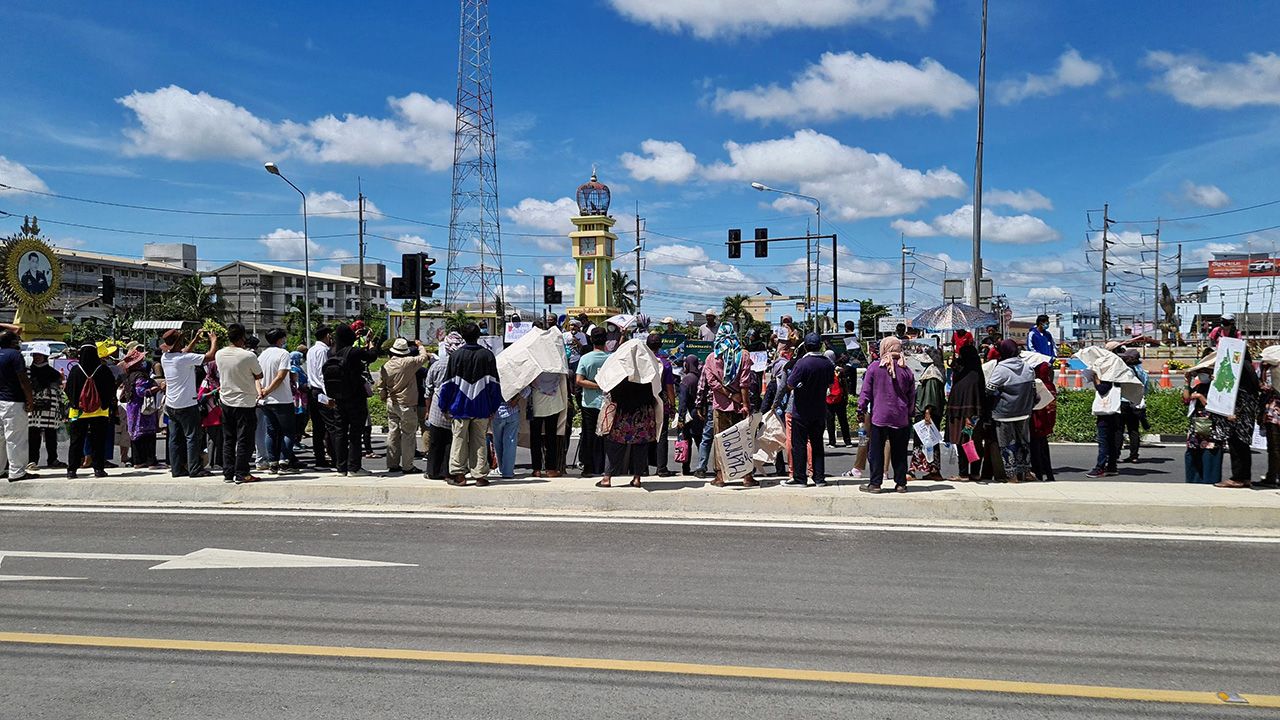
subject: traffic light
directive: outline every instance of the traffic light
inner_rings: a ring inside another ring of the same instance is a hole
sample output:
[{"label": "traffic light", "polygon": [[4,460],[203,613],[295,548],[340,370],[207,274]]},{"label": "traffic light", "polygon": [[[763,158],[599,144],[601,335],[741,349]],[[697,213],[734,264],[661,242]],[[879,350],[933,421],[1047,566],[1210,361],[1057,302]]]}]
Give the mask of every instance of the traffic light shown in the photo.
[{"label": "traffic light", "polygon": [[109,275],[102,275],[98,285],[98,293],[100,300],[103,305],[114,306],[114,297],[116,289],[116,285],[114,277]]},{"label": "traffic light", "polygon": [[436,260],[426,253],[420,253],[420,280],[423,297],[433,297],[433,292],[440,288],[440,284],[434,281],[435,272],[430,267],[435,264]]},{"label": "traffic light", "polygon": [[543,284],[543,304],[550,305],[556,303],[556,283],[554,275],[544,275]]},{"label": "traffic light", "polygon": [[728,229],[728,257],[731,259],[737,259],[741,257],[741,230],[736,228]]},{"label": "traffic light", "polygon": [[768,232],[767,228],[755,228],[755,257],[760,258],[768,257]]},{"label": "traffic light", "polygon": [[418,281],[420,264],[419,257],[420,253],[406,253],[402,255],[402,270],[401,274],[404,296],[405,299],[418,299]]}]

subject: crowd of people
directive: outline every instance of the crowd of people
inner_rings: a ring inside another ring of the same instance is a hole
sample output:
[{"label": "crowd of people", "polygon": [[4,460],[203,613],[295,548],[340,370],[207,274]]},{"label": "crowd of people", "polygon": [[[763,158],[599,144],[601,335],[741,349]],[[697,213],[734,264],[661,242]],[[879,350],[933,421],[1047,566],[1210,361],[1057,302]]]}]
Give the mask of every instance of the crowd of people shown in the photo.
[{"label": "crowd of people", "polygon": [[[228,326],[224,341],[203,331],[168,330],[152,352],[140,344],[89,343],[69,351],[54,367],[47,344],[34,343],[28,368],[13,328],[0,332],[0,462],[12,483],[35,475],[44,446],[45,467],[105,475],[119,449],[120,465],[162,469],[156,446],[159,431],[167,434],[166,464],[173,477],[221,476],[225,483],[240,484],[305,469],[298,454],[309,439],[315,470],[357,477],[372,475],[363,463],[373,455],[369,399],[376,395],[386,408],[388,474],[415,473],[461,486],[514,477],[517,447],[529,447],[533,477],[556,478],[573,469],[609,488],[618,477],[637,487],[646,475],[709,477],[712,486],[760,484],[750,469],[729,477],[715,448],[716,438],[754,417],[778,440],[770,462],[788,486],[827,485],[826,449],[859,441],[851,476],[865,493],[906,492],[909,479],[943,480],[943,459],[955,458],[953,481],[1054,481],[1049,439],[1056,424],[1055,345],[1042,315],[1022,346],[990,326],[982,339],[957,330],[948,343],[916,344],[904,328],[864,346],[849,322],[843,334],[802,333],[788,316],[775,329],[743,332],[709,308],[694,337],[710,341],[710,352],[678,354],[668,341],[680,335],[672,317],[652,325],[643,316],[596,325],[588,318],[547,317],[533,324],[564,353],[564,365],[507,389],[494,352],[475,322],[445,335],[435,348],[401,338],[384,342],[360,322],[317,327],[314,344],[287,349],[284,329],[270,329],[261,342],[238,323]],[[1263,352],[1260,377],[1246,357],[1233,416],[1214,415],[1205,409],[1213,367],[1202,364],[1188,374],[1187,481],[1248,488],[1255,420],[1268,440],[1266,484],[1280,483],[1280,346]],[[1127,462],[1138,460],[1148,380],[1137,351],[1112,342],[1106,352],[1137,379],[1123,388],[1092,375],[1099,456],[1088,477],[1113,476],[1128,444]],[[70,440],[65,459],[58,456],[58,431],[65,427]],[[569,454],[574,426],[582,428],[575,456]],[[1223,456],[1231,457],[1231,477],[1222,479]],[[1219,336],[1234,337],[1229,322]]]}]

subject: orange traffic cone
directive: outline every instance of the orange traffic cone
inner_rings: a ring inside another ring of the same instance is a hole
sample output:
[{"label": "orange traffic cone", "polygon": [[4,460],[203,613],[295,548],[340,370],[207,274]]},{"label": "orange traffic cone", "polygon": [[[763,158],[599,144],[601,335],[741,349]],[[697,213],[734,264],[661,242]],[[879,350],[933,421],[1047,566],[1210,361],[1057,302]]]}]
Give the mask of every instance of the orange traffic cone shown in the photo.
[{"label": "orange traffic cone", "polygon": [[1083,389],[1084,385],[1083,380],[1083,371],[1075,371],[1075,381],[1074,385],[1075,389]]},{"label": "orange traffic cone", "polygon": [[1162,367],[1162,371],[1159,382],[1159,387],[1163,389],[1168,389],[1172,387],[1172,385],[1169,370],[1170,370],[1169,363],[1165,362]]},{"label": "orange traffic cone", "polygon": [[1057,380],[1058,387],[1062,388],[1066,388],[1068,384],[1067,379],[1067,374],[1068,372],[1066,359],[1060,359],[1059,364],[1059,370]]}]

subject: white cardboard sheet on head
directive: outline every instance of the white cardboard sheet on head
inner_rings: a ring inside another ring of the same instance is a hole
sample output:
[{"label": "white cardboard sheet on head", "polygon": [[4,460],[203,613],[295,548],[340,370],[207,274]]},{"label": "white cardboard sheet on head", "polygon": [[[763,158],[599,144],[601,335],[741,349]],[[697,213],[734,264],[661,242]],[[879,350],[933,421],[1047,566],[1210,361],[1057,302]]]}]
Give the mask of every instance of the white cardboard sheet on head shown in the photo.
[{"label": "white cardboard sheet on head", "polygon": [[1235,415],[1235,408],[1245,351],[1245,343],[1242,339],[1225,337],[1218,340],[1213,378],[1210,383],[1206,406],[1209,412],[1223,416]]},{"label": "white cardboard sheet on head", "polygon": [[544,372],[569,374],[562,334],[555,330],[544,330],[532,329],[496,357],[498,373],[504,399],[509,401]]}]

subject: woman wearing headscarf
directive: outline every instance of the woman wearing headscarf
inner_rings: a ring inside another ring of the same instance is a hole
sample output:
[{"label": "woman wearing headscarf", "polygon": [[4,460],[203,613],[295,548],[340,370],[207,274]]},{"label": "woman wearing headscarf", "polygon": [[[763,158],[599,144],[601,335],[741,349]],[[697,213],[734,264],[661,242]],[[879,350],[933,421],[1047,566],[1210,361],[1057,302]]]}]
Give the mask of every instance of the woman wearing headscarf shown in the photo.
[{"label": "woman wearing headscarf", "polygon": [[451,331],[440,344],[440,356],[428,369],[424,382],[424,390],[427,397],[428,453],[425,477],[438,480],[446,479],[448,458],[452,442],[452,420],[446,412],[440,408],[438,401],[440,391],[446,378],[448,364],[447,359],[448,355],[455,352],[465,344],[460,332]]},{"label": "woman wearing headscarf", "polygon": [[632,476],[629,486],[642,488],[641,478],[647,471],[647,447],[657,435],[656,409],[657,405],[651,384],[623,381],[607,394],[616,407],[616,413],[612,428],[606,437],[606,462],[604,476],[596,485],[603,488],[611,487],[612,476],[628,474]]},{"label": "woman wearing headscarf", "polygon": [[1033,373],[1022,359],[1016,342],[1010,339],[1003,339],[996,345],[999,358],[998,363],[987,378],[986,387],[993,400],[992,417],[996,424],[996,436],[1009,482],[1016,483],[1027,480],[1030,470],[1030,417],[1035,405],[1036,395]]},{"label": "woman wearing headscarf", "polygon": [[887,438],[890,446],[889,462],[892,466],[896,492],[906,493],[908,442],[911,429],[911,415],[916,399],[915,379],[911,370],[906,366],[901,340],[893,335],[881,340],[879,348],[879,360],[871,365],[864,378],[858,405],[859,423],[870,413],[869,479],[867,483],[859,487],[862,492],[881,493],[886,464],[884,445]]},{"label": "woman wearing headscarf", "polygon": [[[725,320],[718,328],[712,354],[708,358],[703,368],[703,380],[711,396],[713,415],[713,436],[725,431],[745,419],[750,411],[750,394],[751,364],[738,339],[732,323]],[[715,477],[710,484],[719,487],[726,485],[722,469],[716,462]],[[751,473],[742,480],[745,487],[759,485]]]},{"label": "woman wearing headscarf", "polygon": [[682,474],[690,475],[694,454],[702,436],[706,419],[699,411],[697,404],[697,392],[701,371],[701,363],[695,355],[687,355],[683,361],[683,374],[681,378],[678,393],[678,433],[689,444],[685,460],[682,464]]},{"label": "woman wearing headscarf", "polygon": [[1251,446],[1254,430],[1261,406],[1261,384],[1253,365],[1249,350],[1245,349],[1233,415],[1228,417],[1229,433],[1227,439],[1227,447],[1231,462],[1231,478],[1215,483],[1217,487],[1238,489],[1252,487],[1251,468]]},{"label": "woman wearing headscarf", "polygon": [[562,476],[559,425],[560,418],[567,408],[567,389],[566,376],[558,372],[543,372],[538,375],[529,387],[529,416],[532,477],[556,478]]},{"label": "woman wearing headscarf", "polygon": [[[976,448],[981,454],[983,437],[980,428],[990,422],[990,401],[985,389],[985,380],[977,347],[971,341],[960,345],[957,355],[952,364],[952,383],[946,409],[946,436],[949,442],[957,447],[971,440],[975,443]],[[952,479],[958,482],[979,481],[981,470],[981,458],[971,463],[962,449],[958,453],[958,475]]]},{"label": "woman wearing headscarf", "polygon": [[105,477],[106,449],[110,439],[111,419],[117,411],[117,400],[116,385],[112,371],[101,362],[95,344],[88,343],[81,347],[78,354],[79,363],[69,373],[65,387],[65,393],[69,406],[70,436],[67,478],[75,478],[83,459],[86,438],[88,439],[92,465],[95,477]]},{"label": "woman wearing headscarf", "polygon": [[156,456],[156,439],[159,416],[154,403],[161,387],[151,378],[151,363],[139,357],[135,359],[127,359],[122,365],[126,370],[119,393],[120,400],[125,403],[126,428],[132,443],[132,465],[136,468],[158,468],[158,460]]},{"label": "woman wearing headscarf", "polygon": [[308,404],[310,385],[305,366],[305,353],[296,350],[290,353],[290,371],[294,378],[293,391],[293,396],[295,412],[295,423],[293,435],[293,447],[297,449],[304,435],[309,413]]},{"label": "woman wearing headscarf", "polygon": [[1223,453],[1232,427],[1226,417],[1208,412],[1206,408],[1212,375],[1209,370],[1204,369],[1187,373],[1182,395],[1183,402],[1190,406],[1188,412],[1188,428],[1184,464],[1185,482],[1197,484],[1218,484],[1221,480]]},{"label": "woman wearing headscarf", "polygon": [[1031,434],[1030,456],[1032,473],[1041,481],[1050,482],[1055,480],[1048,437],[1053,433],[1056,423],[1056,399],[1057,391],[1053,378],[1052,362],[1045,362],[1036,366],[1033,371],[1036,379],[1044,385],[1053,399],[1044,407],[1033,411],[1031,418]]},{"label": "woman wearing headscarf", "polygon": [[[944,416],[945,404],[945,382],[943,374],[933,355],[927,355],[924,369],[920,375],[915,409],[917,418],[932,424],[935,428],[940,427]],[[941,480],[941,445],[936,445],[924,460],[925,469],[924,479]],[[924,454],[923,447],[920,447],[918,456]],[[915,442],[919,447],[920,441],[917,436]]]},{"label": "woman wearing headscarf", "polygon": [[28,470],[34,470],[38,461],[42,440],[46,448],[47,468],[63,468],[67,466],[57,458],[57,431],[64,423],[67,416],[62,374],[50,364],[47,344],[38,343],[31,354],[32,360],[29,372],[33,393],[34,408],[28,417],[29,437],[29,459]]},{"label": "woman wearing headscarf", "polygon": [[826,426],[829,447],[836,447],[836,432],[838,424],[845,448],[852,445],[847,412],[848,398],[851,389],[848,383],[848,374],[843,370],[844,366],[840,361],[843,357],[837,358],[833,350],[827,350],[824,354],[827,359],[832,362],[836,369],[835,376],[826,396],[827,413]]}]

